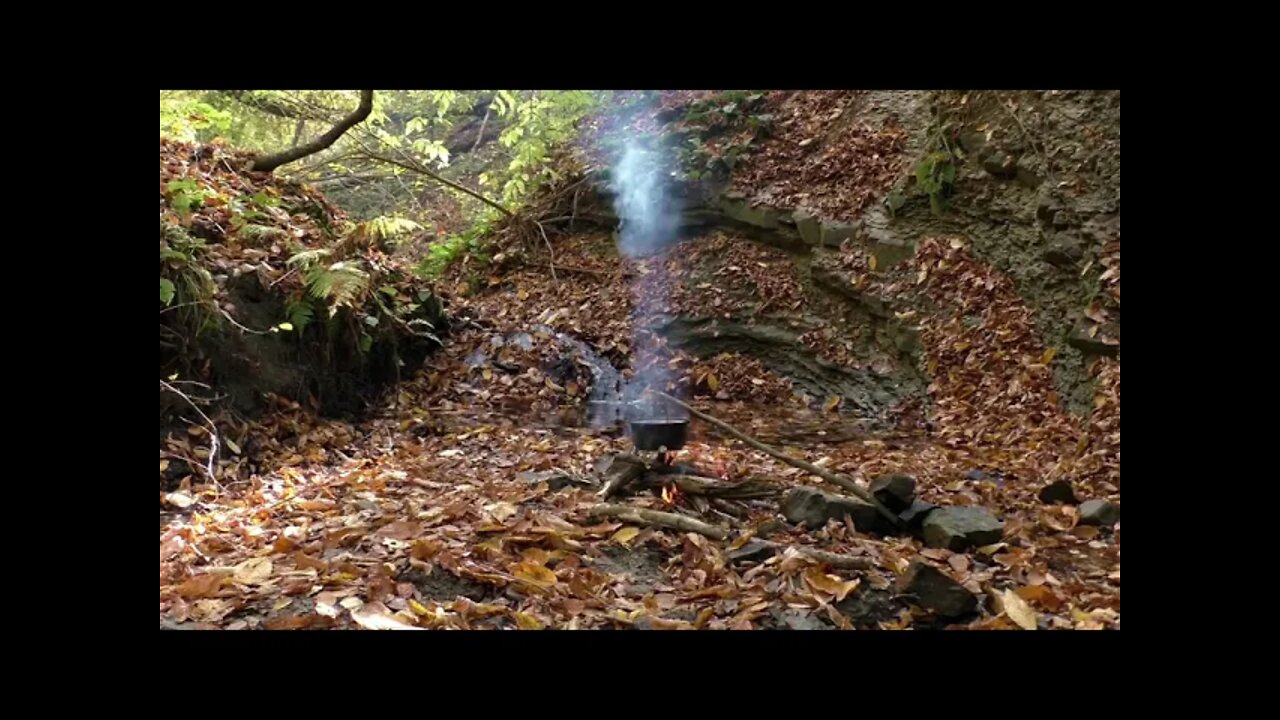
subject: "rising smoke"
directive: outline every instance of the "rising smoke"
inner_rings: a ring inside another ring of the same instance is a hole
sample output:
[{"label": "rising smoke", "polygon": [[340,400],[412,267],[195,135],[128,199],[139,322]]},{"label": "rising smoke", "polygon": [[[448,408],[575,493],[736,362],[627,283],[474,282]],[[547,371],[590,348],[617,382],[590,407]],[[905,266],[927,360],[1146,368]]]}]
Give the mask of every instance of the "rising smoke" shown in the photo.
[{"label": "rising smoke", "polygon": [[659,311],[670,295],[671,280],[666,269],[665,254],[678,237],[680,206],[672,191],[672,174],[660,144],[647,145],[639,139],[631,138],[611,167],[615,210],[620,220],[618,239],[619,251],[627,257],[644,260],[647,267],[633,282],[634,376],[626,383],[622,395],[630,408],[630,419],[685,418],[684,412],[643,393],[648,388],[666,391],[673,385],[668,362],[670,356],[664,339],[649,330],[646,325]]}]

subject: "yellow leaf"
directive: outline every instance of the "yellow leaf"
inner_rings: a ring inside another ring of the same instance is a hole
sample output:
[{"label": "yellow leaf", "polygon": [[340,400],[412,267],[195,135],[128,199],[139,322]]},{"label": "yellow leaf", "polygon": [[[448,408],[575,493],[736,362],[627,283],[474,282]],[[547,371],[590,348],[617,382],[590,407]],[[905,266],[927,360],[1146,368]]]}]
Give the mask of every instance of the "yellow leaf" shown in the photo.
[{"label": "yellow leaf", "polygon": [[832,596],[838,601],[844,600],[847,595],[859,586],[861,580],[857,579],[846,582],[835,576],[824,573],[821,568],[815,566],[808,569],[804,575],[804,580],[814,589]]},{"label": "yellow leaf", "polygon": [[707,376],[706,381],[708,386],[713,392],[718,391],[719,387],[719,383],[717,378],[714,374],[710,373]]},{"label": "yellow leaf", "polygon": [[546,628],[538,619],[527,613],[523,612],[516,612],[515,617],[518,628],[522,630],[542,630]]},{"label": "yellow leaf", "polygon": [[1038,626],[1036,613],[1025,600],[1012,590],[1005,589],[1000,596],[1003,611],[1012,621],[1025,630],[1035,630]]},{"label": "yellow leaf", "polygon": [[266,580],[272,574],[273,564],[269,558],[255,558],[246,561],[236,566],[233,577],[237,583],[253,585],[260,584]]},{"label": "yellow leaf", "polygon": [[628,526],[620,529],[613,535],[611,539],[619,544],[626,546],[640,533],[640,529],[632,526]]},{"label": "yellow leaf", "polygon": [[877,268],[877,257],[873,254],[868,257],[868,266],[871,271],[875,271]]},{"label": "yellow leaf", "polygon": [[558,581],[554,572],[539,564],[528,561],[523,561],[515,566],[513,573],[518,579],[540,588],[553,587]]},{"label": "yellow leaf", "polygon": [[233,453],[237,455],[241,455],[241,450],[239,446],[233,441],[229,438],[224,438],[224,442]]},{"label": "yellow leaf", "polygon": [[824,410],[827,412],[832,412],[840,405],[842,398],[838,396],[832,396],[824,403]]},{"label": "yellow leaf", "polygon": [[422,630],[422,629],[409,624],[392,615],[388,609],[380,603],[370,603],[353,610],[351,614],[353,620],[363,628],[373,630]]},{"label": "yellow leaf", "polygon": [[1056,347],[1051,347],[1046,350],[1041,359],[1041,363],[1047,365],[1052,361],[1056,354]]},{"label": "yellow leaf", "polygon": [[498,522],[502,522],[514,515],[518,512],[518,508],[510,502],[496,502],[484,506],[484,510],[488,513]]},{"label": "yellow leaf", "polygon": [[420,616],[432,615],[431,611],[418,601],[414,599],[409,599],[408,604],[409,608],[416,614]]}]

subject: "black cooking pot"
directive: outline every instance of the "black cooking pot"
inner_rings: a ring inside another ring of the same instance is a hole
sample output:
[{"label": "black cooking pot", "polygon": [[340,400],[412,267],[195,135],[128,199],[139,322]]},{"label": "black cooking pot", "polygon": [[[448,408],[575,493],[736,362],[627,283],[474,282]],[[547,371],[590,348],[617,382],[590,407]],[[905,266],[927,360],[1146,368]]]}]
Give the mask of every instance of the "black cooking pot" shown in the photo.
[{"label": "black cooking pot", "polygon": [[643,451],[655,451],[664,447],[669,451],[677,450],[683,447],[687,439],[689,424],[689,420],[674,420],[660,419],[658,420],[632,421],[628,423],[630,435],[635,449]]}]

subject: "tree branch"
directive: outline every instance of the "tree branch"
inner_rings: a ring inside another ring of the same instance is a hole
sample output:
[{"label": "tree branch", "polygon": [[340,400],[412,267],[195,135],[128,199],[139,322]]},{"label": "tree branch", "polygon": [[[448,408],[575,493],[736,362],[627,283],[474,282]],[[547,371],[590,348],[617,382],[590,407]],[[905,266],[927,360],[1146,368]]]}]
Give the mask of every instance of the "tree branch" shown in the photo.
[{"label": "tree branch", "polygon": [[365,154],[368,158],[421,174],[466,194],[501,212],[508,217],[515,217],[514,213],[498,203],[486,197],[475,191],[441,176],[433,172],[413,161],[405,162],[381,155],[369,149],[362,144],[365,149]]},{"label": "tree branch", "polygon": [[287,164],[329,148],[347,131],[365,120],[371,113],[373,105],[373,90],[362,90],[360,104],[355,110],[332,127],[328,132],[311,142],[291,148],[282,152],[256,158],[249,169],[256,171],[270,172],[282,165]]}]

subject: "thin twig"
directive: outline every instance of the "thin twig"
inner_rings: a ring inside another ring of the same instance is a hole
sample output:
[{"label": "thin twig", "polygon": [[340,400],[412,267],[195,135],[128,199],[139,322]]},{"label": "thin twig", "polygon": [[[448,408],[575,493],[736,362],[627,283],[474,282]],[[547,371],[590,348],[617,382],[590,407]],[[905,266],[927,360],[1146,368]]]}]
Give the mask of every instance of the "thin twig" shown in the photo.
[{"label": "thin twig", "polygon": [[1023,134],[1024,138],[1040,160],[1044,166],[1046,175],[1051,183],[1056,182],[1053,175],[1051,166],[1048,161],[1037,146],[1034,138],[1013,108],[1013,101],[1011,97],[1007,102],[1002,104],[1005,109],[1017,124]]},{"label": "thin twig", "polygon": [[541,222],[534,220],[533,222],[537,225],[547,247],[549,256],[549,267],[553,281],[557,280],[554,262],[554,252],[551,244]]},{"label": "thin twig", "polygon": [[224,309],[217,305],[215,300],[214,304],[218,311],[230,322],[236,327],[245,332],[257,335],[266,335],[271,334],[272,330],[262,331],[254,330],[243,325],[237,321]]},{"label": "thin twig", "polygon": [[203,468],[206,472],[210,480],[222,493],[226,491],[219,482],[214,471],[216,459],[219,448],[219,441],[216,426],[204,411],[186,394],[161,378],[160,385],[162,390],[167,390],[177,395],[185,401],[198,413],[205,423],[211,439],[211,445],[207,467]]}]

